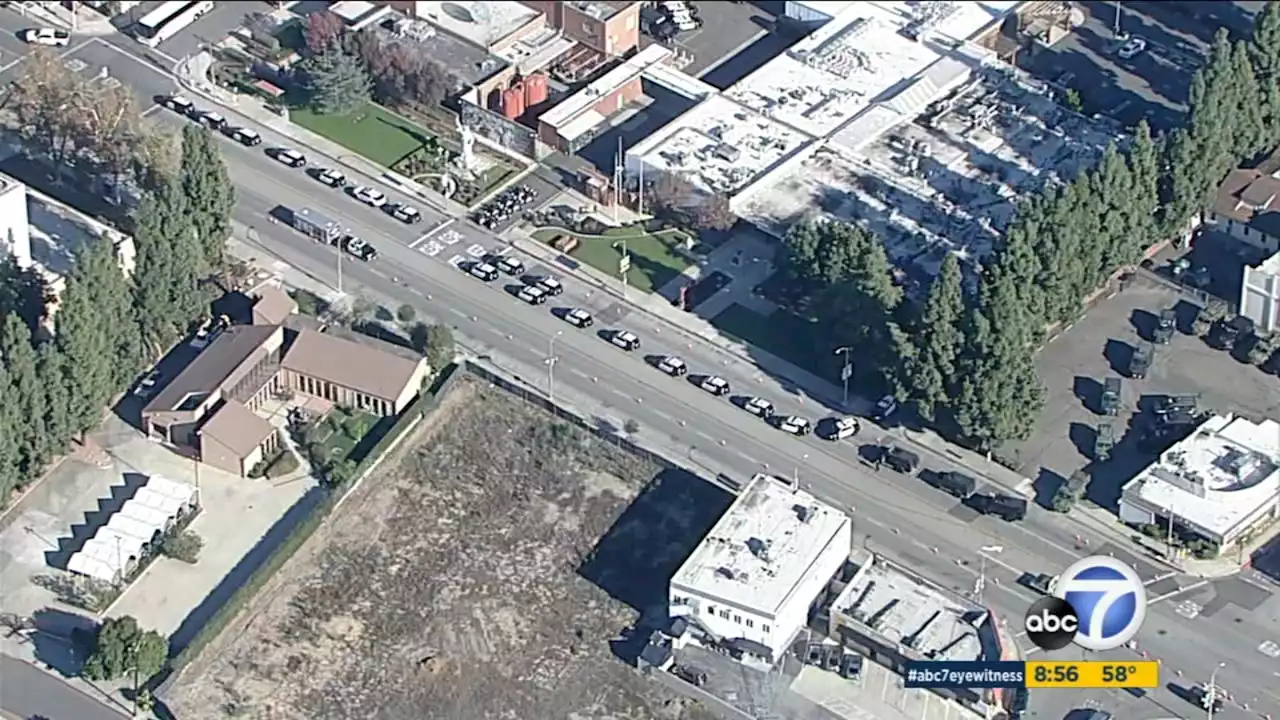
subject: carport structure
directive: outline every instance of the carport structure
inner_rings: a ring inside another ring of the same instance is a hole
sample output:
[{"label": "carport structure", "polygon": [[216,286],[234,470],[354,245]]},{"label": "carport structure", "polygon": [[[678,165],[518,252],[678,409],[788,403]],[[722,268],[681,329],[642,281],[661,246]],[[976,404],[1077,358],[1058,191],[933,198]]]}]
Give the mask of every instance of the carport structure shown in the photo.
[{"label": "carport structure", "polygon": [[107,523],[99,528],[67,562],[67,570],[74,574],[112,583],[122,582],[154,549],[156,545],[178,520],[186,517],[199,506],[198,491],[196,487],[154,475],[111,516]]}]

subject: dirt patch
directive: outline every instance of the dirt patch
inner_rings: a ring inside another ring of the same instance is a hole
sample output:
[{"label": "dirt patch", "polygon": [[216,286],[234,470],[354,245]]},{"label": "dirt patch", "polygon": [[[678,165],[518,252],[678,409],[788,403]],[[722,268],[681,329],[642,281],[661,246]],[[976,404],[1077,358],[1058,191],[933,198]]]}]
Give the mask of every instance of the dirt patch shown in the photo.
[{"label": "dirt patch", "polygon": [[637,611],[585,579],[579,570],[640,491],[661,468],[573,428],[469,377],[461,378],[398,463],[371,477],[279,575],[250,622],[229,628],[219,643],[184,673],[166,701],[182,720],[240,717],[313,720],[361,718],[571,718],[575,720],[690,719],[712,717],[704,707],[672,696],[614,658],[609,643],[637,619]]}]

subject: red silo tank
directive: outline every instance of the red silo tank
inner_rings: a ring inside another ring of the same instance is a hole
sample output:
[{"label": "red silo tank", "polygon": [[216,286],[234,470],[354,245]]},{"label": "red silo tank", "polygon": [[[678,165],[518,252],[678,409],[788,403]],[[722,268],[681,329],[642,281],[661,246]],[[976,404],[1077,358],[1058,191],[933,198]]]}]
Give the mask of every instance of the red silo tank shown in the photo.
[{"label": "red silo tank", "polygon": [[548,81],[545,75],[541,74],[534,74],[525,79],[524,83],[526,88],[525,97],[525,104],[526,108],[535,106],[547,100],[549,93]]},{"label": "red silo tank", "polygon": [[514,119],[523,114],[524,108],[524,93],[522,87],[517,87],[504,90],[502,98],[502,111],[505,117],[509,119]]}]

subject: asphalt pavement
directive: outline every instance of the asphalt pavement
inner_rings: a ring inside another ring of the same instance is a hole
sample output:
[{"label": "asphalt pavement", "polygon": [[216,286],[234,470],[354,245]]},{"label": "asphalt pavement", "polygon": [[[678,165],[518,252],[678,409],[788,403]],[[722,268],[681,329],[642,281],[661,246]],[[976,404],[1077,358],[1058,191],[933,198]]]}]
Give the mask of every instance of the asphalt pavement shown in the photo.
[{"label": "asphalt pavement", "polygon": [[29,663],[4,655],[0,655],[0,702],[5,712],[22,719],[43,718],[50,720],[122,720],[129,716],[104,704],[104,700],[89,695],[59,680],[56,676]]},{"label": "asphalt pavement", "polygon": [[[758,471],[794,476],[824,500],[852,511],[861,541],[960,591],[970,591],[979,572],[981,547],[1000,546],[985,563],[985,601],[1016,627],[1033,597],[1014,582],[1021,572],[1057,572],[1078,557],[1113,546],[1065,517],[1033,509],[1026,522],[1015,526],[978,515],[917,479],[874,470],[860,460],[860,444],[876,441],[880,430],[869,424],[858,437],[839,443],[789,436],[685,381],[665,376],[646,362],[646,355],[676,354],[688,361],[692,374],[715,373],[731,382],[734,395],[762,395],[773,401],[779,412],[818,418],[825,414],[819,404],[778,383],[751,365],[557,269],[523,256],[531,272],[551,272],[563,278],[567,292],[540,307],[528,307],[508,293],[508,278],[486,285],[453,267],[456,261],[507,248],[504,242],[467,222],[432,212],[421,225],[407,226],[266,156],[264,149],[291,143],[263,126],[264,145],[249,149],[225,140],[225,154],[238,197],[235,219],[242,235],[264,252],[334,286],[341,266],[343,289],[391,307],[410,302],[426,315],[456,327],[467,348],[527,382],[532,392],[554,392],[557,399],[615,428],[636,420],[639,440],[711,474],[724,473],[742,479]],[[1174,596],[1154,607],[1140,641],[1145,652],[1192,678],[1206,678],[1218,662],[1230,662],[1235,673],[1222,684],[1259,694],[1273,712],[1280,708],[1280,697],[1265,698],[1275,684],[1273,664],[1255,650],[1259,639],[1275,635],[1278,613],[1227,603],[1225,611],[1189,619],[1175,611]],[[369,264],[338,258],[335,249],[315,242],[271,218],[275,209],[311,207],[333,218],[379,248],[381,258]],[[1141,718],[1167,714],[1182,701],[1159,689],[1125,712]],[[596,330],[625,327],[641,336],[644,347],[630,355],[601,340]],[[553,309],[584,307],[596,316],[596,327],[580,331],[556,318]],[[148,64],[113,51],[110,74],[132,78],[127,64]],[[175,129],[186,121],[163,110],[153,117]],[[381,188],[394,201],[410,201],[426,213],[429,209],[388,187]],[[1066,696],[1054,695],[1041,712],[1053,716]],[[925,463],[935,470],[964,470],[941,461]],[[1097,700],[1105,707],[1124,700],[1117,694]],[[312,166],[335,163],[308,153]],[[1089,548],[1077,548],[1077,535],[1089,540]],[[1192,579],[1166,580],[1192,587]],[[235,122],[237,113],[222,111]]]}]

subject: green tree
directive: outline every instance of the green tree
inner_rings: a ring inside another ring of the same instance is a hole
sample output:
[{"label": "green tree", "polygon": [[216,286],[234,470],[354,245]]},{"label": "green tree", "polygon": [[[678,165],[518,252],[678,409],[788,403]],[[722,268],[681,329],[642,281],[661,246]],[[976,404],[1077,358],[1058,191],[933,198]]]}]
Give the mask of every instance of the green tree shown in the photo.
[{"label": "green tree", "polygon": [[966,312],[962,273],[958,258],[953,254],[948,254],[931,288],[922,313],[915,327],[913,347],[915,351],[904,358],[904,385],[909,398],[913,401],[922,416],[931,420],[935,418],[937,407],[948,405],[948,400],[955,395],[960,376],[958,363],[965,344],[964,327]]},{"label": "green tree", "polygon": [[84,667],[84,673],[89,679],[97,681],[108,681],[132,675],[136,677],[138,686],[162,670],[168,654],[168,641],[157,632],[142,629],[132,616],[107,619],[98,630],[93,650]]},{"label": "green tree", "polygon": [[190,216],[190,222],[194,226],[204,264],[204,275],[208,276],[221,267],[226,240],[231,236],[231,218],[236,200],[235,191],[212,131],[198,125],[190,124],[184,128],[182,139],[182,163],[180,173],[180,182]]},{"label": "green tree", "polygon": [[6,507],[14,490],[19,486],[23,476],[20,469],[20,451],[19,444],[23,431],[22,424],[26,421],[19,416],[18,400],[6,367],[0,362],[0,508]]},{"label": "green tree", "polygon": [[416,316],[416,310],[412,305],[406,304],[401,304],[397,310],[396,315],[398,320],[403,323],[408,323],[413,321]]},{"label": "green tree", "polygon": [[11,313],[18,313],[33,334],[37,331],[46,311],[47,286],[39,272],[33,269],[23,269],[18,266],[14,257],[9,253],[0,253],[0,319]]},{"label": "green tree", "polygon": [[167,556],[191,564],[197,563],[204,542],[201,536],[191,531],[185,531],[180,533],[166,535],[161,544],[161,551]]},{"label": "green tree", "polygon": [[17,430],[13,438],[17,454],[19,470],[23,476],[36,476],[53,456],[57,445],[47,425],[49,415],[46,399],[46,384],[62,387],[61,374],[46,378],[42,376],[42,368],[28,328],[18,314],[9,314],[0,327],[0,354],[7,370],[6,405],[10,406],[18,421]]},{"label": "green tree", "polygon": [[370,98],[372,84],[368,74],[358,58],[345,52],[339,43],[333,42],[323,51],[306,60],[303,67],[312,110],[320,114],[347,114],[367,102]]},{"label": "green tree", "polygon": [[142,345],[149,355],[168,348],[178,339],[185,329],[203,310],[203,303],[198,284],[204,261],[187,209],[185,197],[176,181],[172,180],[144,197],[139,209],[134,235],[138,246],[138,255],[134,286],[134,300]]},{"label": "green tree", "polygon": [[453,362],[456,352],[455,342],[452,330],[449,326],[441,324],[433,324],[427,329],[427,333],[424,354],[432,371],[437,372]]},{"label": "green tree", "polygon": [[1263,110],[1264,136],[1274,143],[1280,138],[1280,4],[1268,1],[1256,16],[1253,40],[1250,46],[1250,55]]},{"label": "green tree", "polygon": [[66,360],[53,343],[45,343],[40,346],[37,353],[37,366],[43,392],[42,408],[44,412],[42,437],[50,457],[64,453],[70,448],[70,440],[75,431],[72,419],[73,393],[65,381],[68,375],[65,371]]}]

